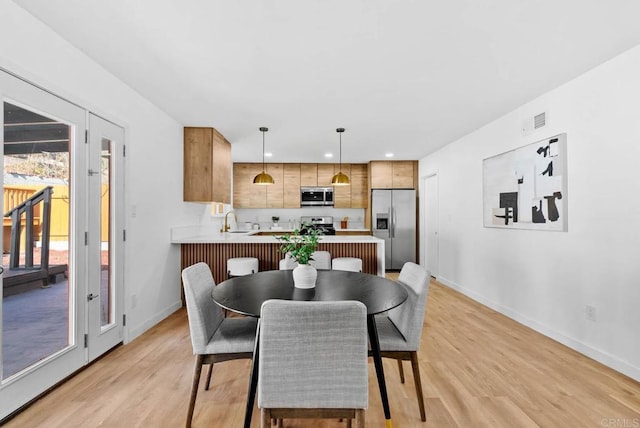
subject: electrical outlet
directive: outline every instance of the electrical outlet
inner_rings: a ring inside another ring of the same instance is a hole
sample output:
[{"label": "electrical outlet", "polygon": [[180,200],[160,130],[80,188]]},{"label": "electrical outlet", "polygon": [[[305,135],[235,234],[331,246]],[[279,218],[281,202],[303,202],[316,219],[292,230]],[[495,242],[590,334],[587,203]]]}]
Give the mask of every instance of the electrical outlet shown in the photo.
[{"label": "electrical outlet", "polygon": [[587,320],[595,322],[596,320],[596,310],[595,306],[591,305],[586,305],[585,310],[585,315]]}]

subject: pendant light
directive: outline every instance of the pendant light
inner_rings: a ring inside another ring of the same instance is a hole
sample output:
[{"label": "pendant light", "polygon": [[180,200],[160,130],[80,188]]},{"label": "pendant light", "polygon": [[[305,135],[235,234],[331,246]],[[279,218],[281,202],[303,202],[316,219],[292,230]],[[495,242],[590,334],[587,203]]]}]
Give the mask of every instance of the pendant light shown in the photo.
[{"label": "pendant light", "polygon": [[259,185],[269,185],[274,184],[274,180],[272,176],[271,176],[265,172],[265,133],[269,129],[266,127],[260,127],[259,129],[262,133],[263,139],[262,150],[263,164],[263,168],[262,172],[254,177],[253,183]]},{"label": "pendant light", "polygon": [[343,128],[337,128],[335,132],[338,132],[340,136],[340,157],[339,172],[332,177],[331,184],[334,186],[339,186],[350,185],[349,177],[341,172],[342,165],[341,162],[341,146],[342,144],[341,139],[342,133],[346,130]]}]

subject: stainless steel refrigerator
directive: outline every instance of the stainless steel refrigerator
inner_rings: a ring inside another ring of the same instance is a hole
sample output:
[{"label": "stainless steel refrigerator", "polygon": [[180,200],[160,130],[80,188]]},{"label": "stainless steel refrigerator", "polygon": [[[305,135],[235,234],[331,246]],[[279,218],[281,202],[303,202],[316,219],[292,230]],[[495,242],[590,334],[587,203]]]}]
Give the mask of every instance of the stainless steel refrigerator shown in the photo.
[{"label": "stainless steel refrigerator", "polygon": [[374,189],[372,193],[372,224],[374,236],[385,240],[385,268],[393,270],[401,269],[405,262],[415,262],[416,248],[416,206],[415,189]]}]

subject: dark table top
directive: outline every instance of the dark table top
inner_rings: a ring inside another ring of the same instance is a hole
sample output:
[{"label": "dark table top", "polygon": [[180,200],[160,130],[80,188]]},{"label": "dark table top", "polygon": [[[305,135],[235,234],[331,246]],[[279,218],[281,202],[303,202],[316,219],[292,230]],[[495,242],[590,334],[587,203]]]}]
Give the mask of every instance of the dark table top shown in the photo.
[{"label": "dark table top", "polygon": [[372,315],[386,311],[403,303],[407,297],[407,292],[403,285],[382,277],[364,273],[327,270],[319,270],[315,288],[309,289],[298,289],[293,286],[292,270],[273,270],[240,277],[231,278],[215,286],[212,295],[215,302],[222,307],[231,311],[250,316],[259,317],[262,302],[271,299],[315,301],[331,301],[354,300],[362,302],[367,308],[368,315]]}]

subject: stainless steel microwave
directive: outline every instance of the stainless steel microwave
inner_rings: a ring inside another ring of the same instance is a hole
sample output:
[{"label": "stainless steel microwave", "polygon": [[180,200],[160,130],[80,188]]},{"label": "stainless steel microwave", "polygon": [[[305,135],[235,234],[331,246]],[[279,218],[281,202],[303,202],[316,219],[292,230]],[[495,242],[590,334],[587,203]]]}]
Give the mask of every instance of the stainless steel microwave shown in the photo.
[{"label": "stainless steel microwave", "polygon": [[334,206],[333,195],[334,187],[301,187],[301,193],[300,206]]}]

